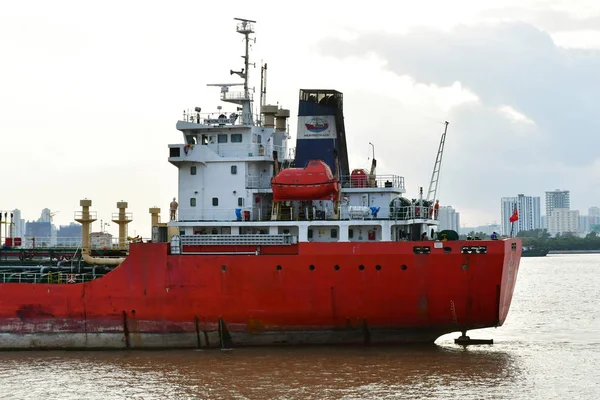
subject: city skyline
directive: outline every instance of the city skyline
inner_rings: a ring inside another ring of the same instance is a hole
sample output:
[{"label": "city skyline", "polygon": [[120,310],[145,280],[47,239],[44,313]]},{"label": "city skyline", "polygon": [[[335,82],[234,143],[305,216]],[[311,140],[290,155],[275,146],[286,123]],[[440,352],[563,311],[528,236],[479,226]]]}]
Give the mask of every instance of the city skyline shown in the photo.
[{"label": "city skyline", "polygon": [[[541,220],[540,197],[536,196],[526,196],[523,194],[519,194],[515,197],[505,197],[501,198],[501,230],[503,235],[507,235],[511,234],[517,235],[519,231],[527,231],[541,228]],[[518,219],[514,224],[510,220],[516,208],[518,215]]]},{"label": "city skyline", "polygon": [[[600,30],[592,15],[600,13],[600,4],[586,1],[497,1],[492,4],[470,0],[427,3],[404,2],[403,13],[381,13],[388,3],[375,1],[370,7],[347,7],[312,1],[291,5],[286,18],[281,18],[277,2],[255,5],[238,1],[228,2],[237,14],[196,20],[206,12],[203,3],[188,1],[166,6],[133,1],[123,4],[110,1],[92,11],[76,2],[60,1],[5,4],[0,29],[5,61],[0,66],[1,104],[0,131],[5,133],[3,163],[12,166],[3,183],[2,208],[19,208],[27,220],[42,207],[61,212],[53,217],[58,225],[71,222],[82,198],[92,199],[92,208],[107,221],[121,199],[128,202],[134,218],[129,230],[150,236],[149,207],[159,206],[166,221],[169,202],[177,193],[177,170],[167,162],[169,144],[183,142],[174,125],[184,109],[218,110],[220,91],[205,84],[233,79],[229,70],[238,68],[241,56],[239,37],[231,33],[234,15],[256,19],[257,40],[252,47],[251,87],[259,88],[261,60],[269,64],[267,101],[291,109],[290,127],[296,127],[297,95],[300,88],[333,88],[343,93],[348,152],[352,168],[369,168],[373,142],[378,173],[404,176],[408,198],[418,198],[419,188],[429,185],[444,120],[450,122],[439,182],[439,203],[460,209],[462,223],[475,226],[498,220],[497,200],[507,193],[540,193],[553,187],[570,187],[573,209],[585,210],[600,200],[600,159],[592,146],[563,146],[567,134],[574,143],[589,143],[600,126],[596,116],[600,111],[595,95],[600,89]],[[577,99],[577,117],[572,116],[572,99]],[[294,147],[295,129],[290,130],[290,147]]]}]

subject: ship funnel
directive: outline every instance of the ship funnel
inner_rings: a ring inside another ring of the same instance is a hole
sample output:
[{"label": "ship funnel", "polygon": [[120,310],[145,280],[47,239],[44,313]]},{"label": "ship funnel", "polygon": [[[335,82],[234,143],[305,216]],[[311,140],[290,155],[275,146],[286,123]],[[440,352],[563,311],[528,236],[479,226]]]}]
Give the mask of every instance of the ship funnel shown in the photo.
[{"label": "ship funnel", "polygon": [[121,250],[125,250],[127,247],[127,226],[132,220],[132,214],[126,212],[127,207],[129,203],[123,201],[117,202],[118,213],[112,213],[112,222],[119,224],[119,237],[118,248]]},{"label": "ship funnel", "polygon": [[81,211],[75,212],[75,221],[82,224],[82,231],[81,235],[82,241],[81,245],[82,249],[82,253],[88,253],[90,250],[90,229],[93,222],[97,220],[96,216],[96,212],[91,212],[90,208],[92,204],[92,200],[84,199],[80,201]]}]

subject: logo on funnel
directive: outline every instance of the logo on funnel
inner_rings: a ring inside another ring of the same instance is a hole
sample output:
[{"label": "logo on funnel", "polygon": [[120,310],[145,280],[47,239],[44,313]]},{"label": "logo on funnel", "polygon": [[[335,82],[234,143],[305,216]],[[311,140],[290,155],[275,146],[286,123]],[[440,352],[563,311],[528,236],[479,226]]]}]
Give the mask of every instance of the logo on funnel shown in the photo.
[{"label": "logo on funnel", "polygon": [[305,123],[306,129],[311,132],[316,133],[322,132],[328,129],[329,125],[327,121],[321,118],[314,118],[312,119],[311,119]]}]

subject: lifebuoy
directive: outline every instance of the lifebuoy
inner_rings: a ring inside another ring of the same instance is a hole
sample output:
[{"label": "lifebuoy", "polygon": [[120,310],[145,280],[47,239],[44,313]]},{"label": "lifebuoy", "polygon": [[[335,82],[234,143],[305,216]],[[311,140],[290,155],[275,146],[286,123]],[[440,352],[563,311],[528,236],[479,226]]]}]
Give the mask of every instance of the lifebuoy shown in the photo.
[{"label": "lifebuoy", "polygon": [[73,284],[71,283],[76,283],[76,275],[74,274],[70,274],[69,276],[68,274],[68,278],[67,282]]}]

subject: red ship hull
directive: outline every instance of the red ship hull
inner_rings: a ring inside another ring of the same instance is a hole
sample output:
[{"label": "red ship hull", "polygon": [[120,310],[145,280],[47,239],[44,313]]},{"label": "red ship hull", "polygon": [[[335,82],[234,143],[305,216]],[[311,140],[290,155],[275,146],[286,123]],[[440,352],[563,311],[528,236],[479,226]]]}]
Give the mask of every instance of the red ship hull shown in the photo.
[{"label": "red ship hull", "polygon": [[[455,241],[443,243],[444,248],[434,248],[434,242],[342,243],[305,243],[283,246],[261,246],[259,255],[169,255],[167,243],[132,244],[130,256],[118,267],[98,280],[77,284],[40,284],[8,283],[0,284],[0,348],[182,348],[313,343],[402,343],[431,342],[445,333],[502,325],[508,312],[515,284],[521,253],[521,241],[511,239],[499,241]],[[465,246],[486,246],[486,254],[463,253]],[[221,248],[198,246],[195,251],[218,252]],[[430,254],[419,254],[418,246],[430,245]],[[227,249],[248,253],[245,248]]]}]

